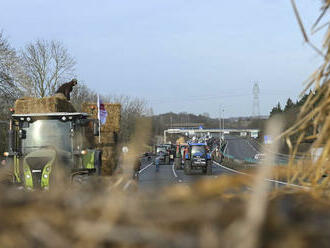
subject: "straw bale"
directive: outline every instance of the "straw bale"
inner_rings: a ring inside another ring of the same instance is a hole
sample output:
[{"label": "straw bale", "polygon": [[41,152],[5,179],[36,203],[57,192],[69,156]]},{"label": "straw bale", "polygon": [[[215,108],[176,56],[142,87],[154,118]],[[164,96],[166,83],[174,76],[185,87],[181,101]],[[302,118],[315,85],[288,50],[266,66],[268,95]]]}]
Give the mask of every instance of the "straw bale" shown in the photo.
[{"label": "straw bale", "polygon": [[[102,134],[104,132],[120,132],[121,111],[121,105],[116,103],[105,103],[105,108],[108,114],[105,125],[102,125],[101,130]],[[97,119],[97,105],[94,103],[84,103],[82,107],[83,111],[90,114],[93,118]]]},{"label": "straw bale", "polygon": [[65,112],[76,112],[76,111],[73,106],[70,102],[66,100],[66,98],[58,94],[58,95],[54,96],[41,98],[37,98],[27,97],[18,99],[15,103],[15,113],[18,114],[41,113]]},{"label": "straw bale", "polygon": [[[121,110],[121,104],[115,104],[105,103],[105,108],[108,114],[107,119],[105,125],[101,125],[101,138],[99,143],[99,137],[95,137],[95,142],[102,151],[102,175],[111,175],[117,167],[118,162],[119,158],[119,153],[117,150],[117,138],[119,135],[120,130]],[[84,103],[82,107],[83,111],[91,115],[92,118],[97,119],[97,105],[94,103]]]},{"label": "straw bale", "polygon": [[112,175],[114,171],[117,167],[119,156],[118,157],[117,147],[113,145],[114,146],[103,147],[102,150],[102,174],[105,175]]}]

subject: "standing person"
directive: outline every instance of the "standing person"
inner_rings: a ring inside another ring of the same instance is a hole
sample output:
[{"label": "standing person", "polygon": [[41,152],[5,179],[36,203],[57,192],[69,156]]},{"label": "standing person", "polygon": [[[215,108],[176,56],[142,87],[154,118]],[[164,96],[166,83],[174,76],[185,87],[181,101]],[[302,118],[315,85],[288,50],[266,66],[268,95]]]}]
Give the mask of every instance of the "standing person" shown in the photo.
[{"label": "standing person", "polygon": [[139,157],[138,156],[135,160],[135,162],[133,172],[133,179],[134,179],[138,180],[139,172],[141,168],[141,158]]},{"label": "standing person", "polygon": [[161,156],[157,156],[155,159],[156,172],[158,172],[159,171],[160,157]]}]

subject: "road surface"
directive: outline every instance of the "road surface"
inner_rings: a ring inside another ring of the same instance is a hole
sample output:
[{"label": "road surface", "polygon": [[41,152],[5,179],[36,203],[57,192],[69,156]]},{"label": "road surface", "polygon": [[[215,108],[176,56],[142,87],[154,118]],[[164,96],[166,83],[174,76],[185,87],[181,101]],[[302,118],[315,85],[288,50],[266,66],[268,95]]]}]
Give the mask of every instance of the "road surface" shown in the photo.
[{"label": "road surface", "polygon": [[168,165],[160,165],[159,171],[156,173],[156,168],[154,164],[150,161],[142,161],[142,165],[141,169],[139,173],[138,182],[140,190],[148,191],[157,190],[162,188],[168,186],[180,183],[181,184],[190,184],[200,179],[204,178],[208,178],[217,177],[223,174],[232,174],[232,172],[222,168],[214,163],[213,166],[213,175],[205,175],[200,171],[193,171],[191,175],[185,175],[183,170],[175,170],[173,163]]},{"label": "road surface", "polygon": [[[226,135],[225,138],[227,142],[227,146],[225,150],[225,153],[230,155],[239,160],[253,160],[255,159],[255,155],[259,153],[263,153],[263,148],[257,141],[246,138],[244,138],[237,136]],[[275,153],[271,151],[268,150],[266,151],[275,156],[275,164],[287,164],[289,160],[289,156],[284,154]]]},{"label": "road surface", "polygon": [[[185,175],[183,170],[175,170],[173,162],[167,165],[160,165],[160,168],[158,172],[156,172],[156,167],[152,161],[143,160],[142,163],[138,178],[139,189],[145,191],[150,191],[162,189],[164,187],[173,185],[178,184],[191,184],[203,178],[211,178],[217,177],[224,174],[246,174],[241,172],[230,169],[214,162],[213,165],[213,175],[205,175],[200,171],[193,171],[191,175]],[[228,135],[225,137],[228,143],[225,152],[226,153],[240,160],[253,159],[257,153],[261,153],[258,146],[249,140],[241,137]],[[272,184],[272,186],[286,186],[301,187],[296,185],[274,180],[271,178],[265,178],[265,182],[266,181]]]},{"label": "road surface", "polygon": [[225,139],[227,142],[227,146],[225,150],[225,153],[230,155],[239,160],[251,159],[255,159],[254,158],[257,153],[261,153],[249,140],[238,136],[225,135]]}]

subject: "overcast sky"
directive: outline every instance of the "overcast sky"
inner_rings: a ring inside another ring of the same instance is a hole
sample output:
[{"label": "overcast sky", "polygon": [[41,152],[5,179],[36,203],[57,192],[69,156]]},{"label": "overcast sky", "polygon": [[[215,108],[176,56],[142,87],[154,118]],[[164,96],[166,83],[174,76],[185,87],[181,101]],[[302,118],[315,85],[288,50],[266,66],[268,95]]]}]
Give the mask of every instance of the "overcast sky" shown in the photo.
[{"label": "overcast sky", "polygon": [[[218,116],[220,104],[224,107],[225,116],[247,116],[252,114],[252,88],[254,82],[259,82],[261,114],[267,114],[278,101],[285,102],[288,97],[296,100],[303,87],[302,83],[320,63],[318,55],[305,44],[293,13],[289,0],[100,0],[96,1],[86,0],[1,0],[0,28],[15,48],[20,49],[27,43],[36,39],[61,40],[77,62],[77,78],[99,93],[122,94],[144,98],[149,102],[155,113],[174,112],[210,113],[214,117]],[[313,21],[317,18],[321,4],[319,0],[298,0],[298,7],[305,25],[309,31]],[[319,46],[322,34],[312,38]]]}]

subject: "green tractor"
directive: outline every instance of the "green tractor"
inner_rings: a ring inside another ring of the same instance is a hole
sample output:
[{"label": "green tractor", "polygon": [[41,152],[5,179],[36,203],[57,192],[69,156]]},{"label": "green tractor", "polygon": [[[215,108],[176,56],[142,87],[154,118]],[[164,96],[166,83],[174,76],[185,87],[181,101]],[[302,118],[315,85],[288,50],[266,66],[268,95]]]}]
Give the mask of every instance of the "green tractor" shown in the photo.
[{"label": "green tractor", "polygon": [[54,113],[24,114],[12,114],[9,131],[9,151],[5,153],[13,171],[13,182],[22,186],[27,190],[33,190],[37,189],[46,190],[53,187],[58,181],[58,177],[56,172],[61,172],[62,177],[59,180],[71,182],[79,182],[86,181],[93,175],[100,175],[102,163],[101,154],[101,150],[95,149],[94,140],[94,136],[99,136],[99,129],[97,120],[89,118],[88,114],[75,112],[71,113],[59,112]]}]

